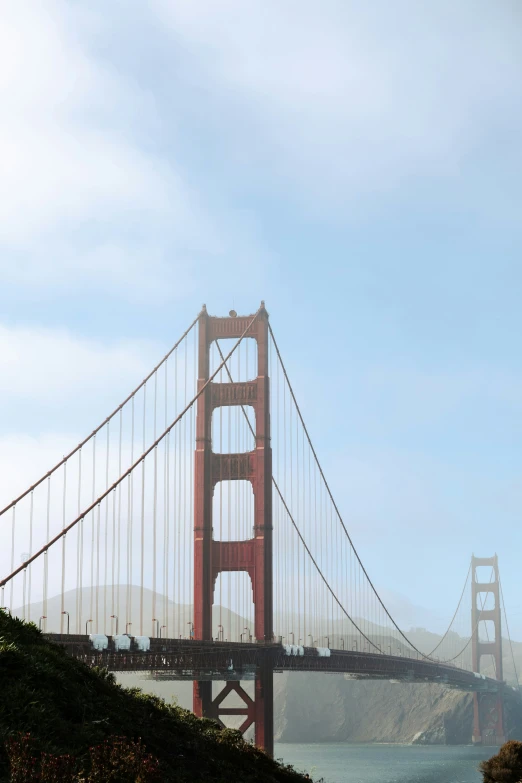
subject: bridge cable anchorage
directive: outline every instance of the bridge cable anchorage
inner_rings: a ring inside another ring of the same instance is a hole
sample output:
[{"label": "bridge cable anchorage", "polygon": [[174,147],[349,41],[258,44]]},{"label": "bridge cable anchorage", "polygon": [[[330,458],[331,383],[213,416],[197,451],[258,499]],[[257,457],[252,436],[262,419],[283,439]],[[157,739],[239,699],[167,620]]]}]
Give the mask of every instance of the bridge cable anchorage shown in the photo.
[{"label": "bridge cable anchorage", "polygon": [[60,468],[68,460],[85,446],[111,419],[115,417],[128,402],[132,400],[137,393],[141,390],[150,378],[162,367],[181,344],[192,330],[198,321],[199,315],[198,315],[178,340],[154,368],[128,396],[113,411],[103,422],[94,429],[91,433],[38,480],[1,510],[0,511],[0,517],[13,507]]},{"label": "bridge cable anchorage", "polygon": [[509,630],[508,620],[505,605],[502,586],[501,580],[499,574],[499,584],[505,620],[506,620],[506,628],[508,635],[508,639],[510,647],[513,665],[514,671],[515,676],[517,684],[517,688],[520,689],[520,685],[513,651],[512,642]]},{"label": "bridge cable anchorage", "polygon": [[[227,355],[224,361],[211,375],[162,434],[158,437],[154,441],[127,470],[123,472],[115,482],[102,493],[70,523],[36,552],[24,560],[21,565],[0,581],[1,589],[16,576],[27,568],[36,560],[43,555],[57,542],[72,529],[83,521],[86,516],[92,511],[122,483],[128,477],[132,478],[133,472],[145,459],[148,455],[152,453],[174,427],[182,420],[185,415],[213,381],[222,368],[225,362],[229,360],[248,333],[261,312],[261,307],[253,316],[236,342]],[[52,471],[48,472],[44,478],[51,475]],[[30,488],[22,497],[28,494],[32,488]],[[12,508],[16,502],[7,508]]]},{"label": "bridge cable anchorage", "polygon": [[[352,550],[367,581],[369,587],[377,599],[382,609],[392,624],[395,629],[406,643],[419,655],[424,659],[431,660],[430,654],[426,655],[411,642],[396,623],[383,601],[369,576],[355,547],[346,527],[332,493],[312,442],[293,389],[274,334],[270,322],[268,326],[277,356],[303,429],[326,490],[336,514],[342,526],[344,533],[350,544]],[[367,594],[363,597],[363,604],[367,604],[369,598]],[[467,646],[466,644],[462,651],[456,656],[452,660],[459,656]],[[446,636],[453,621],[453,618],[446,632]],[[456,610],[454,617],[458,611],[458,605]]]}]

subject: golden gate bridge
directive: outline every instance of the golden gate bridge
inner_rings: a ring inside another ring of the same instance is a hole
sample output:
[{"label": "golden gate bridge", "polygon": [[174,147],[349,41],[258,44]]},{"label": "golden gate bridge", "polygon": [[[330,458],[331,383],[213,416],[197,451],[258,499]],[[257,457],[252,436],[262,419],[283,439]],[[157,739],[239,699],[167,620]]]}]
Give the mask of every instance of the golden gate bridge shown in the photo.
[{"label": "golden gate bridge", "polygon": [[[504,699],[520,695],[503,680],[502,615],[509,635],[497,557],[472,558],[456,610],[445,632],[432,650],[421,650],[395,620],[366,571],[338,507],[307,428],[263,302],[257,312],[248,316],[213,317],[204,308],[156,367],[94,431],[0,512],[4,545],[0,554],[0,608],[34,623],[79,660],[115,671],[148,671],[167,678],[194,681],[193,712],[222,722],[229,714],[242,716],[241,732],[254,725],[256,745],[273,752],[273,676],[280,671],[342,672],[355,677],[438,683],[474,693],[473,741],[497,745],[504,740]],[[231,692],[241,700],[242,706],[224,706]],[[252,696],[240,684],[247,679],[255,682]]]}]

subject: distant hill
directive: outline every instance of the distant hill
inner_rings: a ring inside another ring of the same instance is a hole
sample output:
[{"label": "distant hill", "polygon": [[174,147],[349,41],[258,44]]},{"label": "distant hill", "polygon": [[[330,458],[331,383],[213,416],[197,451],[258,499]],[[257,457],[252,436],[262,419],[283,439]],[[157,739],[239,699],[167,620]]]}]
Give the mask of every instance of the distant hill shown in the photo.
[{"label": "distant hill", "polygon": [[[174,638],[180,636],[189,638],[190,625],[193,621],[193,609],[191,605],[177,604],[158,593],[154,594],[150,589],[133,586],[128,591],[126,585],[114,586],[114,604],[112,586],[102,586],[91,591],[90,587],[84,587],[82,591],[72,590],[65,592],[63,601],[64,609],[70,613],[70,633],[104,633],[110,635],[116,632],[116,621],[110,617],[113,613],[118,615],[118,633],[126,633],[126,623],[130,620],[129,633],[149,636],[156,635],[158,624],[152,620],[157,617],[162,634]],[[42,601],[35,602],[26,608],[25,617],[38,625],[40,618],[45,615],[46,619],[42,623],[42,630],[49,632],[67,632],[67,617],[61,614],[62,600],[61,596],[49,597],[45,611]],[[226,634],[231,631],[238,636],[246,626],[252,629],[252,624],[227,608],[213,605],[213,635],[218,637],[218,625],[222,625]],[[23,607],[19,607],[12,612],[19,617],[24,617]],[[143,614],[141,614],[141,601],[143,593]],[[168,626],[161,630],[162,625]]]}]

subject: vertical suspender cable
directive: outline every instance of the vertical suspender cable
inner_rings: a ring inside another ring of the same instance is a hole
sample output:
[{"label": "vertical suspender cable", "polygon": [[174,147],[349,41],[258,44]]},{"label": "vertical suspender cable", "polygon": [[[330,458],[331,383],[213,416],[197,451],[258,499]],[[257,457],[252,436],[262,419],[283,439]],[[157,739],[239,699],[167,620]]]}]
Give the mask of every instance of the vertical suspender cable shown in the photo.
[{"label": "vertical suspender cable", "polygon": [[[115,614],[120,618],[120,595],[121,573],[121,525],[122,503],[122,487],[121,483],[118,487],[118,508],[117,531],[117,551],[116,582],[117,586],[116,593],[116,609]],[[118,475],[122,475],[122,408],[120,408],[119,415],[119,432],[118,455]]]},{"label": "vertical suspender cable", "polygon": [[[91,520],[91,546],[90,569],[90,608],[89,621],[91,624],[91,633],[92,631],[93,612],[94,588],[94,554],[95,532],[95,518],[94,509],[90,516]],[[94,503],[96,496],[95,480],[96,476],[96,434],[93,438],[92,477],[92,502]]]},{"label": "vertical suspender cable", "polygon": [[[144,573],[145,551],[145,472],[146,468],[145,464],[145,460],[142,460],[141,513],[141,533],[140,560],[141,564],[140,573],[140,609],[139,613],[140,621],[140,635],[143,635],[144,610]],[[143,406],[143,429],[142,433],[143,451],[145,451],[146,433],[146,384],[144,385]]]},{"label": "vertical suspender cable", "polygon": [[[154,462],[153,467],[154,471],[153,486],[153,527],[152,580],[152,616],[153,620],[157,620],[157,614],[156,609],[157,599],[156,595],[157,587],[157,576],[156,572],[157,568],[157,494],[158,490],[157,481],[158,462],[157,447],[154,450]],[[154,440],[156,440],[157,434],[157,372],[154,375]],[[158,628],[158,623],[155,621],[156,631]]]},{"label": "vertical suspender cable", "polygon": [[[34,490],[31,490],[30,497],[30,521],[29,544],[29,551],[32,556],[33,538],[33,524],[34,502]],[[30,622],[31,618],[31,607],[32,571],[32,563],[28,567],[28,609],[27,618]]]},{"label": "vertical suspender cable", "polygon": [[[190,524],[189,529],[192,531],[195,510],[194,507],[194,495],[195,471],[193,451],[195,442],[196,431],[195,430],[195,407],[190,412],[191,417],[190,422],[190,446],[188,450],[188,457],[190,461]],[[194,543],[192,533],[189,537],[190,544],[189,565],[189,597],[188,602],[189,606],[194,606],[193,580],[193,564],[194,554],[193,547]],[[194,330],[193,339],[193,394],[197,388],[197,375],[198,371],[197,350],[198,345],[196,332]],[[193,620],[193,608],[191,614],[192,616],[188,618],[191,623]]]},{"label": "vertical suspender cable", "polygon": [[[160,620],[157,617],[157,536],[157,498],[158,490],[157,471],[158,467],[157,450],[157,446],[154,450],[154,472],[153,495],[153,552],[152,575],[152,617],[156,620]],[[156,632],[158,629],[158,624],[156,623]]]},{"label": "vertical suspender cable", "polygon": [[27,569],[25,568],[23,572],[23,585],[22,589],[23,595],[23,618],[25,621],[26,617],[26,591],[27,573]]},{"label": "vertical suspender cable", "polygon": [[[129,474],[128,489],[128,520],[127,543],[127,585],[126,608],[126,626],[125,633],[127,633],[127,625],[133,622],[132,602],[133,594],[133,536],[134,532],[133,527],[134,503],[134,470]],[[131,403],[131,464],[134,464],[135,415],[135,398],[133,395]]]},{"label": "vertical suspender cable", "polygon": [[[297,631],[298,644],[301,644],[301,575],[300,571],[301,561],[301,542],[297,541],[297,546]],[[295,435],[295,464],[296,486],[295,490],[296,510],[296,515],[297,519],[300,519],[299,495],[299,422],[296,420]]]},{"label": "vertical suspender cable", "polygon": [[[283,470],[284,497],[287,497],[287,449],[286,445],[287,441],[286,402],[286,384],[283,383]],[[285,550],[283,564],[284,562],[285,606],[287,612],[290,605],[289,576],[290,571],[289,562],[289,550],[287,545],[288,539],[288,529],[285,525]],[[289,634],[292,630],[290,626],[290,619],[287,613],[286,634],[287,639],[289,642]]]},{"label": "vertical suspender cable", "polygon": [[[219,520],[219,540],[223,540],[223,500],[224,490],[222,476],[222,468],[223,462],[220,458],[219,495],[220,499]],[[223,585],[222,562],[222,549],[220,546],[219,551],[219,609],[219,626],[218,630],[222,630],[223,624],[223,619],[222,612],[223,606],[222,591]],[[220,430],[220,454],[223,454],[223,406],[219,406]],[[219,383],[222,383],[222,369],[219,374]]]},{"label": "vertical suspender cable", "polygon": [[[77,592],[77,632],[79,635],[82,631],[83,594],[83,546],[84,524],[83,519],[79,521],[78,532],[78,580],[79,584]],[[82,448],[79,451],[78,497],[78,515],[80,514],[81,508],[82,464]]]},{"label": "vertical suspender cable", "polygon": [[[182,454],[183,450],[182,433],[182,429],[180,426],[175,433],[177,440],[177,451],[176,474],[175,478],[177,489],[177,513],[176,517],[177,533],[177,561],[176,565],[177,579],[177,594],[180,607],[182,603],[181,563],[183,558],[182,547],[182,508],[181,504],[182,494]],[[181,612],[179,610],[178,615],[178,624],[177,633],[180,638],[183,631]]]},{"label": "vertical suspender cable", "polygon": [[[60,626],[60,633],[63,633],[63,629],[65,605],[65,581],[66,559],[66,535],[64,535],[62,542],[62,558],[61,593],[61,603]],[[66,522],[66,502],[67,480],[67,460],[64,464],[63,491],[62,522],[62,527],[65,528]]]},{"label": "vertical suspender cable", "polygon": [[[232,499],[231,497],[232,483],[230,479],[227,483],[227,490],[228,500],[227,504],[228,540],[230,541],[232,537],[231,534],[231,511]],[[232,632],[231,623],[231,575],[230,571],[227,575],[228,587],[228,605],[229,627],[227,629],[227,637]],[[227,411],[228,433],[228,444],[227,448],[231,450],[232,437],[231,426],[233,410],[229,407]],[[225,635],[223,631],[223,638]]]},{"label": "vertical suspender cable", "polygon": [[[230,630],[230,640],[235,639],[238,643],[240,631],[239,629],[240,623],[240,617],[244,617],[243,594],[244,586],[244,582],[241,578],[241,581],[237,581],[237,592],[238,604],[235,608],[236,612],[236,626],[234,636]],[[238,480],[235,483],[236,497],[234,505],[235,515],[235,541],[246,538],[241,534],[240,516],[240,491],[243,489]],[[239,419],[240,410],[237,406],[235,409],[235,438],[236,446],[235,450],[239,455],[243,450],[241,436],[245,428],[244,422]],[[238,372],[237,377],[240,382],[241,378],[241,347],[240,345],[236,355],[237,356]]]},{"label": "vertical suspender cable", "polygon": [[99,614],[99,593],[100,571],[100,545],[101,511],[101,503],[99,503],[97,507],[96,520],[96,580],[95,599],[96,603],[95,616],[95,623],[96,633],[100,633]]},{"label": "vertical suspender cable", "polygon": [[[176,592],[176,579],[179,588],[179,567],[180,550],[178,514],[177,497],[178,490],[177,483],[178,449],[178,427],[174,432],[173,478],[172,484],[174,489],[173,502],[173,543],[176,553],[176,559],[174,563],[172,579],[173,605],[172,627],[174,632],[175,620],[177,614],[177,622],[176,635],[179,635],[181,609],[179,595],[179,589]],[[177,353],[174,356],[174,401],[175,415],[177,415],[178,407],[177,399],[178,393]],[[176,604],[178,604],[178,610],[176,614]]]},{"label": "vertical suspender cable", "polygon": [[[183,547],[182,572],[182,580],[184,603],[187,604],[186,595],[186,587],[187,567],[186,569],[188,529],[190,531],[192,527],[187,518],[187,458],[191,451],[187,447],[187,417],[184,417],[183,423],[183,452],[182,456],[183,476],[183,506],[182,525]],[[188,348],[185,344],[184,365],[184,407],[187,403],[188,357]],[[186,634],[187,627],[185,624],[183,630],[183,635]],[[186,624],[186,617],[184,621]]]},{"label": "vertical suspender cable", "polygon": [[[290,508],[293,508],[294,494],[294,466],[293,462],[294,440],[294,433],[292,415],[292,400],[290,400],[288,416],[289,418],[289,431],[288,435],[290,463]],[[291,621],[293,637],[293,644],[295,641],[295,629],[294,627],[296,618],[295,613],[295,550],[291,547],[289,548],[290,560],[290,604],[293,616]]]},{"label": "vertical suspender cable", "polygon": [[116,528],[116,517],[117,495],[116,488],[112,494],[112,535],[111,558],[111,615],[115,615],[119,617],[116,606]]},{"label": "vertical suspender cable", "polygon": [[[108,539],[109,517],[109,495],[105,500],[105,518],[104,541],[104,581],[103,592],[104,596],[103,631],[105,635],[107,628],[107,594],[108,572]],[[109,470],[110,448],[110,421],[107,422],[106,463],[106,477],[105,488],[109,488]],[[113,590],[112,592],[112,605],[114,601]],[[114,527],[113,529],[113,542],[114,540]]]},{"label": "vertical suspender cable", "polygon": [[[302,475],[301,488],[302,494],[301,505],[306,534],[308,534],[307,526],[308,516],[307,518],[306,497],[306,483],[305,472],[306,468],[305,453],[305,446],[304,433],[301,442],[301,455]],[[302,586],[303,598],[303,644],[306,645],[308,641],[307,634],[307,608],[306,591],[307,587],[306,572],[306,553],[303,546],[301,549],[303,561],[302,566],[303,582]]]},{"label": "vertical suspender cable", "polygon": [[[163,606],[162,621],[165,628],[165,636],[168,637],[168,573],[169,551],[169,496],[168,492],[169,464],[168,460],[170,444],[170,433],[168,433],[164,443],[164,500],[163,551]],[[164,429],[167,429],[168,417],[168,365],[166,361],[164,368]]]},{"label": "vertical suspender cable", "polygon": [[[16,505],[14,505],[12,511],[11,539],[11,574],[14,570],[15,544],[15,534],[16,512]],[[12,613],[14,607],[13,606],[13,597],[14,583],[11,579],[10,590],[10,598],[9,607]]]},{"label": "vertical suspender cable", "polygon": [[516,665],[513,650],[507,615],[500,576],[499,577],[499,584],[502,602],[506,624],[506,629],[507,631],[514,671],[515,677],[517,684],[517,688],[520,689],[520,687]]},{"label": "vertical suspender cable", "polygon": [[[313,537],[312,503],[312,462],[310,456],[310,449],[308,449],[308,524],[310,541]],[[308,566],[308,572],[305,576],[306,584],[308,591],[308,599],[307,603],[308,613],[308,628],[312,633],[312,637],[311,641],[313,642],[314,628],[312,621],[312,598],[313,594],[312,589],[312,574],[310,566],[310,560],[307,560]]]},{"label": "vertical suspender cable", "polygon": [[[48,550],[46,549],[44,553],[44,589],[43,593],[44,597],[43,606],[43,613],[44,617],[47,618],[48,610],[47,612],[48,606],[47,602],[48,594]],[[48,542],[50,537],[50,503],[51,479],[49,475],[47,483],[47,503],[46,526],[46,542]],[[47,620],[45,618],[43,628],[47,629]]]}]

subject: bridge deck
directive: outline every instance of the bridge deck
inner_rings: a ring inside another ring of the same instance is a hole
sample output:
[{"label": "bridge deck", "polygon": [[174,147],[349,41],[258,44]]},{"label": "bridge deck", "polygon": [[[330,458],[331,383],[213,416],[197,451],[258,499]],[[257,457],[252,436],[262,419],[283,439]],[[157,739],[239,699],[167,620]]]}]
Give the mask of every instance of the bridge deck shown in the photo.
[{"label": "bridge deck", "polygon": [[276,643],[246,643],[150,638],[150,651],[114,651],[113,641],[110,636],[108,649],[103,651],[94,650],[88,636],[49,634],[47,638],[63,646],[67,653],[91,666],[100,666],[114,672],[154,672],[159,679],[182,680],[245,680],[254,678],[257,667],[268,661],[275,672],[296,671],[344,673],[360,679],[384,679],[411,682],[433,682],[461,690],[497,692],[505,687],[505,683],[447,664],[407,657],[342,650],[330,650],[330,656],[319,656],[316,648],[302,648],[303,655],[289,655],[283,645]]}]

